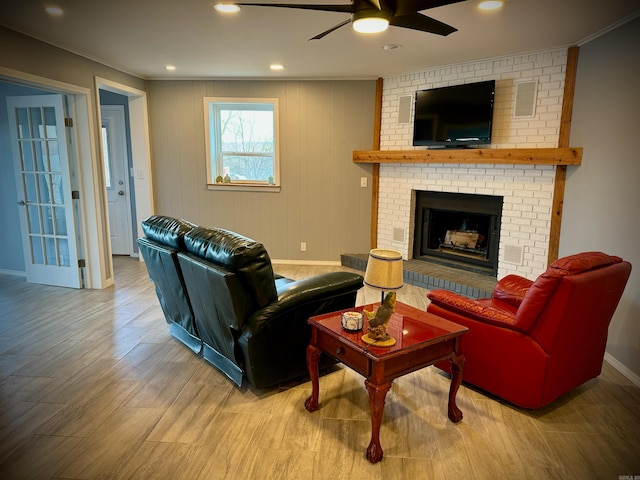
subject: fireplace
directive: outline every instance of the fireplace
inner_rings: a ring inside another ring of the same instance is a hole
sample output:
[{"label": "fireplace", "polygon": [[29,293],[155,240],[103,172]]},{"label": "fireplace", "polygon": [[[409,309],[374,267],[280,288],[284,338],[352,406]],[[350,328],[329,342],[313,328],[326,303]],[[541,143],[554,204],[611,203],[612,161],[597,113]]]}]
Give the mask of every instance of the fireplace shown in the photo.
[{"label": "fireplace", "polygon": [[498,269],[498,251],[503,201],[503,197],[498,196],[426,191],[416,191],[416,201],[413,258],[432,262],[496,277]]}]

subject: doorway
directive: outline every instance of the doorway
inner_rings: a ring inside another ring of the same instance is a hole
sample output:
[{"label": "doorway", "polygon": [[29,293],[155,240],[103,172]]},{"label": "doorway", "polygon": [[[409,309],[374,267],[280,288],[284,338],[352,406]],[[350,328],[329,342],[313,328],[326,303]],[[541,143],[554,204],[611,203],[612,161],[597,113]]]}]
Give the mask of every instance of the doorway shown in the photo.
[{"label": "doorway", "polygon": [[[109,238],[108,214],[104,189],[100,187],[103,177],[100,151],[99,126],[93,119],[100,116],[98,90],[104,88],[126,96],[128,102],[131,127],[132,169],[131,173],[135,175],[135,218],[147,218],[153,210],[151,179],[149,129],[146,92],[124,85],[95,77],[94,89],[67,83],[19,71],[0,66],[0,85],[16,85],[38,89],[50,93],[66,95],[70,111],[76,111],[71,135],[78,152],[74,160],[78,166],[76,178],[80,194],[76,209],[80,241],[79,249],[85,264],[83,275],[85,288],[100,289],[113,285],[114,280]],[[7,152],[0,159],[1,170],[8,175],[2,175],[2,188],[0,192],[0,202],[4,205],[15,205],[0,214],[3,226],[9,231],[18,232],[20,228],[16,193],[11,155]],[[3,242],[3,249],[0,253],[0,272],[16,275],[24,275],[23,248],[19,238],[8,237]],[[142,228],[138,225],[133,234],[140,236]],[[5,189],[5,178],[12,180]],[[8,140],[0,145],[10,145]]]},{"label": "doorway", "polygon": [[112,255],[133,255],[132,227],[131,223],[133,214],[131,201],[133,197],[130,186],[129,145],[127,134],[125,105],[101,105],[101,131],[102,155],[104,171],[104,180],[107,197],[111,250]]}]

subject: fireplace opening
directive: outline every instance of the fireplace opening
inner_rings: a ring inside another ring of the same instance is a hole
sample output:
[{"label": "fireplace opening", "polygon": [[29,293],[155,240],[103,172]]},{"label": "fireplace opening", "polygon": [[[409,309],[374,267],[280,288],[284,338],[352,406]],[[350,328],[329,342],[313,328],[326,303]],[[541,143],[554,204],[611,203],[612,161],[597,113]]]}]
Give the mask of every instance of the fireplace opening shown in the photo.
[{"label": "fireplace opening", "polygon": [[416,191],[416,201],[413,258],[443,264],[448,266],[493,276],[497,276],[500,221],[502,213],[503,197],[498,196],[422,191]]}]

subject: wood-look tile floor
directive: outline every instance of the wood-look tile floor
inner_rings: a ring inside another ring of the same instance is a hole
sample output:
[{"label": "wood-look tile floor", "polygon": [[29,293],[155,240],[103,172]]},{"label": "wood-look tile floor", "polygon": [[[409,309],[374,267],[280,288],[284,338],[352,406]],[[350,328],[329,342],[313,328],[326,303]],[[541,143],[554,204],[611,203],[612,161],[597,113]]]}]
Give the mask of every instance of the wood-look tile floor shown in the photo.
[{"label": "wood-look tile floor", "polygon": [[[0,275],[0,479],[314,479],[614,479],[622,475],[640,475],[640,390],[606,363],[603,374],[543,410],[529,411],[514,408],[463,385],[457,396],[465,418],[458,425],[448,421],[446,411],[449,379],[433,367],[397,379],[386,399],[381,436],[385,457],[373,466],[363,456],[370,437],[369,405],[362,377],[341,366],[321,378],[320,409],[311,414],[302,406],[311,389],[307,379],[265,392],[237,387],[170,336],[144,265],[131,258],[115,258],[116,286],[105,290],[76,290],[28,284],[22,277]],[[274,266],[278,272],[297,279],[341,267]],[[425,290],[406,285],[399,293],[399,301],[426,308]],[[377,301],[379,293],[365,288],[358,295],[358,305]]]}]

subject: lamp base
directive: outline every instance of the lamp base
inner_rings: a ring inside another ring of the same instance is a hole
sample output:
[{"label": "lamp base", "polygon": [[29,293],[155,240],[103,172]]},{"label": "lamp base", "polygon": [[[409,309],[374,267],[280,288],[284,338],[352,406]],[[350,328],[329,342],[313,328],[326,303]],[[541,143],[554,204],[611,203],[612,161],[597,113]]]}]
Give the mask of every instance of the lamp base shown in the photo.
[{"label": "lamp base", "polygon": [[378,347],[390,347],[396,344],[396,339],[389,336],[389,338],[385,340],[377,340],[370,337],[368,333],[360,337],[364,342],[370,345]]}]

